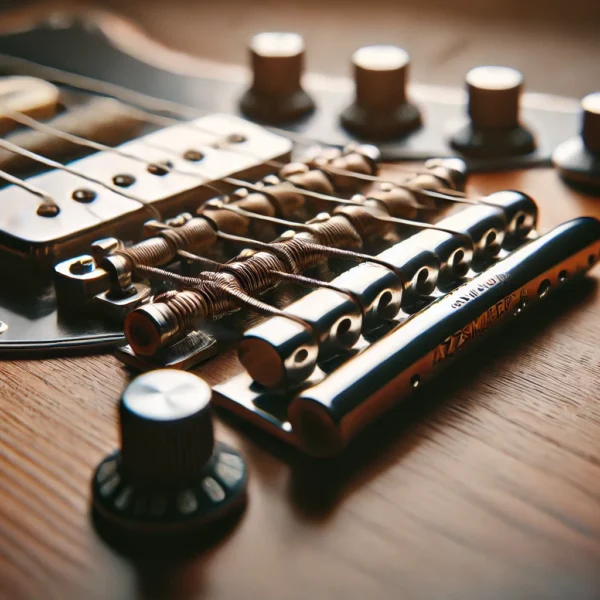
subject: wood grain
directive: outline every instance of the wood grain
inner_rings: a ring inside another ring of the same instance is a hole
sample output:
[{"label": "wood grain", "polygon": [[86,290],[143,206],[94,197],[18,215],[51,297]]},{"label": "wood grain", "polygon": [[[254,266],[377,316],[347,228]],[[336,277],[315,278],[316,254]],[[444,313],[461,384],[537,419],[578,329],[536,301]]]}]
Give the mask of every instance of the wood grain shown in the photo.
[{"label": "wood grain", "polygon": [[[597,59],[597,27],[600,17],[600,3],[589,0],[529,0],[525,2],[518,0],[430,0],[425,4],[420,0],[369,0],[343,0],[288,2],[277,0],[253,0],[251,10],[247,10],[247,0],[225,0],[218,2],[195,0],[172,0],[168,2],[145,0],[102,0],[102,4],[131,19],[146,30],[154,38],[181,51],[222,62],[245,63],[247,59],[247,42],[251,36],[260,31],[297,31],[305,37],[307,49],[307,70],[351,77],[350,57],[355,50],[364,45],[387,43],[400,45],[411,54],[411,80],[450,86],[462,86],[467,70],[481,64],[506,64],[524,72],[528,90],[580,97],[597,88],[600,75],[600,65]],[[549,64],[546,53],[551,53],[553,60]]]},{"label": "wood grain", "polygon": [[[262,435],[245,429],[241,434],[226,418],[218,424],[219,435],[244,450],[251,472],[249,507],[238,526],[215,547],[187,559],[129,560],[112,551],[95,533],[88,514],[90,476],[97,462],[117,445],[116,401],[130,374],[110,355],[45,360],[4,361],[0,366],[0,597],[13,599],[238,598],[287,599],[328,598],[365,599],[395,598],[520,599],[598,599],[600,582],[600,294],[592,278],[564,294],[551,298],[523,325],[488,341],[484,350],[459,364],[413,402],[367,432],[341,459],[321,463],[309,461]],[[600,215],[600,203],[568,190],[549,169],[473,177],[472,192],[517,188],[529,192],[540,202],[543,229],[580,214]],[[198,371],[213,383],[224,379],[239,367],[231,354],[208,364]]]}]

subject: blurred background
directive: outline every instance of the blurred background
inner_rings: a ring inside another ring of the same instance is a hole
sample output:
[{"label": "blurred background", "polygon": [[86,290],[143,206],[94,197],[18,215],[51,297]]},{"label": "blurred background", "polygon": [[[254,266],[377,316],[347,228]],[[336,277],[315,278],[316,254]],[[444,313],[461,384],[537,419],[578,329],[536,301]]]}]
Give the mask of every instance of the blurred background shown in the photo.
[{"label": "blurred background", "polygon": [[175,49],[210,59],[232,63],[244,63],[246,59],[246,42],[252,34],[265,30],[290,30],[300,32],[307,41],[307,68],[311,71],[341,75],[350,74],[350,55],[359,46],[375,43],[392,43],[404,47],[412,56],[412,80],[427,83],[460,86],[468,69],[479,64],[504,64],[518,68],[525,74],[527,90],[578,97],[600,88],[600,2],[596,0],[307,0],[292,2],[281,0],[110,0],[48,1],[0,0],[5,21],[9,12],[22,12],[32,7],[41,10],[100,7],[125,16],[161,42]]}]

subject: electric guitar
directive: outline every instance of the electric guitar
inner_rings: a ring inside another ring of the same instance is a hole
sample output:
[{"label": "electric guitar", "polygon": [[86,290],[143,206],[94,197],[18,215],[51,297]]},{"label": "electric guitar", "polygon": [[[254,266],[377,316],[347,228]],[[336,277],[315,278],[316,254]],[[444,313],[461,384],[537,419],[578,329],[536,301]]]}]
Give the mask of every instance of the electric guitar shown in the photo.
[{"label": "electric guitar", "polygon": [[219,597],[419,597],[482,597],[493,588],[500,597],[552,597],[565,577],[591,598],[598,558],[598,417],[600,305],[592,270],[600,259],[600,94],[577,100],[523,93],[523,75],[508,67],[477,67],[467,73],[466,91],[408,83],[409,55],[397,46],[365,46],[353,54],[354,82],[303,74],[304,41],[295,33],[260,33],[250,41],[251,79],[237,67],[215,65],[168,51],[117,17],[95,14],[93,19],[41,23],[0,37],[0,250],[3,282],[0,291],[1,543],[5,597],[199,597],[206,592]]}]

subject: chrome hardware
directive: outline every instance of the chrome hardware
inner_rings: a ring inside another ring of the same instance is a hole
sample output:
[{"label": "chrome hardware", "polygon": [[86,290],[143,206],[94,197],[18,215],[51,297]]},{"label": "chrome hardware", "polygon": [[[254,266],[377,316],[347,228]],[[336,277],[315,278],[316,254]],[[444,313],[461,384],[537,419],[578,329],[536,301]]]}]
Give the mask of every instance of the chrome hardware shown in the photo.
[{"label": "chrome hardware", "polygon": [[[118,147],[119,155],[109,151],[98,152],[69,164],[68,168],[82,176],[56,169],[30,178],[26,182],[50,194],[59,208],[59,218],[36,217],[37,199],[26,190],[13,186],[0,190],[0,226],[6,251],[46,267],[88,249],[90,243],[107,234],[124,240],[141,238],[142,227],[151,214],[144,204],[155,206],[166,218],[184,210],[195,210],[201,201],[213,195],[210,186],[230,176],[245,177],[259,177],[273,170],[266,163],[288,157],[291,150],[291,142],[258,126],[235,117],[223,115],[212,115],[195,120],[190,124],[176,125],[159,130]],[[170,153],[182,153],[189,144],[199,147],[206,157],[199,163],[173,159],[174,166],[190,175],[174,171],[164,177],[157,177],[146,171],[147,164],[163,161]],[[217,135],[244,134],[245,141],[238,145],[241,151],[211,148],[210,144]],[[83,181],[88,193],[96,195],[91,205],[72,198],[73,191],[81,189]],[[126,173],[135,180],[126,188],[113,185],[113,177]],[[142,160],[134,160],[126,155],[135,156]],[[202,130],[215,131],[213,136]]]},{"label": "chrome hardware", "polygon": [[113,237],[97,240],[90,245],[92,255],[98,264],[107,256],[114,253],[115,251],[120,250],[124,247],[122,241]]},{"label": "chrome hardware", "polygon": [[151,290],[150,286],[140,283],[132,283],[128,290],[127,295],[113,294],[109,291],[103,292],[97,295],[93,299],[93,304],[102,313],[114,320],[121,321],[134,309],[149,299],[151,295]]},{"label": "chrome hardware", "polygon": [[59,304],[69,307],[77,306],[81,307],[89,303],[93,297],[107,290],[109,286],[109,273],[98,266],[93,257],[89,255],[83,255],[62,262],[56,265],[54,273],[54,284]]},{"label": "chrome hardware", "polygon": [[[215,387],[215,402],[287,442],[314,456],[328,456],[341,452],[353,437],[392,407],[409,399],[412,392],[469,349],[491,332],[517,318],[546,297],[551,290],[562,286],[569,280],[588,271],[595,263],[600,253],[600,220],[584,217],[566,223],[519,248],[464,285],[445,295],[358,353],[326,376],[318,367],[310,377],[294,388],[266,389],[256,385],[247,372]],[[269,405],[283,407],[280,411],[268,410]]]}]

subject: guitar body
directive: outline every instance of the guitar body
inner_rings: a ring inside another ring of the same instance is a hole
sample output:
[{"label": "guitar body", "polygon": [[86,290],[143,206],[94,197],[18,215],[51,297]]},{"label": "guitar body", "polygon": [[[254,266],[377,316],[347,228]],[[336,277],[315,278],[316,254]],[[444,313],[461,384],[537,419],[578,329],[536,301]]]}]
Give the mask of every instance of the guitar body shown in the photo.
[{"label": "guitar body", "polygon": [[[314,460],[219,409],[215,435],[244,453],[249,469],[248,505],[237,526],[217,542],[193,554],[163,558],[121,555],[98,535],[90,518],[90,479],[100,460],[119,445],[116,403],[132,374],[107,348],[124,341],[119,330],[104,330],[98,344],[53,350],[23,345],[9,353],[0,334],[4,358],[0,365],[0,596],[8,598],[367,598],[598,598],[600,581],[600,293],[595,278],[585,278],[560,291],[472,353],[360,435],[339,458]],[[166,50],[149,52],[129,27],[108,17],[102,33],[81,28],[32,30],[0,39],[0,52],[119,84],[151,95],[214,111],[237,112],[235,101],[246,84],[238,69],[176,62]],[[576,130],[578,114],[569,106],[554,113],[527,105],[528,114],[543,133],[539,154],[518,164],[493,165],[474,162],[466,190],[472,197],[507,189],[523,190],[539,203],[541,232],[581,215],[600,217],[599,200],[567,186],[549,165],[549,150]],[[350,140],[329,116],[348,100],[347,84],[314,79],[315,93],[327,108],[295,131],[337,145]],[[404,161],[448,154],[434,126],[413,143],[383,146],[384,158]],[[211,385],[221,384],[243,370],[232,348],[193,369]],[[460,115],[461,105],[442,102],[436,90],[415,86],[415,95],[428,104],[429,114]],[[40,331],[29,316],[29,325],[22,339],[33,339]],[[137,48],[136,59],[122,52],[126,37]],[[399,166],[387,164],[381,174],[393,177]],[[11,327],[10,312],[0,316]]]}]

